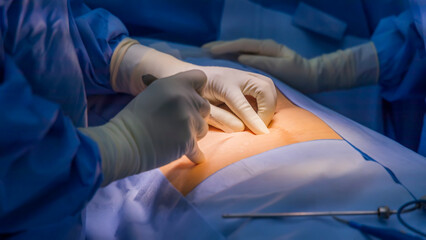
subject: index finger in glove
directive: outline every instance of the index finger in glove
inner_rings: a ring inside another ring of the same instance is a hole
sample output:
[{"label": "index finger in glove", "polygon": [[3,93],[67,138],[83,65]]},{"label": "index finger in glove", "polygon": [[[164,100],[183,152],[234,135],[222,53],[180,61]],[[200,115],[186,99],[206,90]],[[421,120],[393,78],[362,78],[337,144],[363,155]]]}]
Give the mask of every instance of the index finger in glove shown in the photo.
[{"label": "index finger in glove", "polygon": [[258,116],[262,119],[266,126],[270,123],[274,115],[276,109],[277,97],[277,93],[274,84],[270,78],[258,74],[252,73],[248,73],[256,78],[250,79],[249,82],[251,84],[246,84],[246,88],[242,90],[244,95],[249,95],[256,98],[258,110],[257,111]]},{"label": "index finger in glove", "polygon": [[190,161],[191,160],[193,163],[198,164],[204,162],[206,159],[204,154],[200,149],[197,142],[196,142],[194,138],[194,141],[193,148],[189,150],[186,154],[186,155]]},{"label": "index finger in glove", "polygon": [[240,89],[238,89],[224,99],[224,101],[229,108],[245,123],[248,128],[256,134],[265,134],[270,132],[267,127],[263,121],[258,115],[247,100],[243,94]]},{"label": "index finger in glove", "polygon": [[203,46],[203,48],[208,48],[212,54],[217,55],[231,53],[248,53],[261,55],[268,56],[280,56],[280,52],[282,45],[279,44],[272,40],[265,40],[247,39],[243,38],[245,39],[240,39],[232,41],[224,41],[226,42],[221,41],[209,43]]},{"label": "index finger in glove", "polygon": [[201,46],[203,49],[210,49],[211,47],[225,43],[227,41],[214,41],[207,43]]}]

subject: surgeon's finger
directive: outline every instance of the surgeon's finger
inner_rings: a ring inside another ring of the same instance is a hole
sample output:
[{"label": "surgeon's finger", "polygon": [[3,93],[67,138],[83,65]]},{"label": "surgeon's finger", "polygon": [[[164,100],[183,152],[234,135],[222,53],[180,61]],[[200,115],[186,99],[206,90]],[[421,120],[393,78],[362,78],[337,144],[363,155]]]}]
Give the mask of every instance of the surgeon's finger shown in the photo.
[{"label": "surgeon's finger", "polygon": [[239,40],[230,41],[219,43],[212,44],[209,48],[210,52],[214,55],[218,55],[230,53],[250,53],[259,55],[270,56],[280,56],[280,52],[282,45],[279,44],[272,40],[267,40],[245,39],[237,39]]},{"label": "surgeon's finger", "polygon": [[249,95],[255,98],[257,103],[257,108],[258,108],[257,112],[258,116],[262,119],[266,126],[268,126],[272,119],[274,115],[276,107],[277,100],[277,96],[275,87],[271,79],[267,78],[261,78],[258,76],[250,74],[251,75],[257,77],[250,80],[250,84],[247,84],[247,88],[242,90],[244,95]]},{"label": "surgeon's finger", "polygon": [[224,101],[229,108],[243,121],[248,128],[256,134],[265,134],[270,132],[267,127],[261,118],[257,114],[245,97],[240,89],[239,91],[232,91],[230,94]]},{"label": "surgeon's finger", "polygon": [[205,160],[206,159],[204,154],[200,149],[197,142],[196,142],[194,138],[194,141],[193,148],[188,151],[188,153],[186,153],[186,155],[190,161],[191,160],[193,163],[198,164],[204,162]]},{"label": "surgeon's finger", "polygon": [[271,74],[275,76],[280,76],[282,71],[284,71],[282,64],[279,59],[272,57],[264,56],[260,56],[244,54],[238,57],[238,61],[243,64],[246,65],[250,66],[263,71],[267,73]]},{"label": "surgeon's finger", "polygon": [[214,46],[219,45],[224,43],[226,41],[213,41],[208,43],[207,43],[201,46],[203,49],[209,49]]},{"label": "surgeon's finger", "polygon": [[217,43],[211,45],[209,49],[212,54],[217,55],[229,53],[237,53],[241,52],[252,53],[258,53],[262,41],[261,40],[249,39],[239,39],[237,40],[221,42],[215,42]]},{"label": "surgeon's finger", "polygon": [[245,126],[243,122],[233,114],[230,112],[213,105],[211,105],[211,108],[210,115],[207,120],[207,123],[210,125],[229,133],[234,132],[240,132],[244,130]]}]

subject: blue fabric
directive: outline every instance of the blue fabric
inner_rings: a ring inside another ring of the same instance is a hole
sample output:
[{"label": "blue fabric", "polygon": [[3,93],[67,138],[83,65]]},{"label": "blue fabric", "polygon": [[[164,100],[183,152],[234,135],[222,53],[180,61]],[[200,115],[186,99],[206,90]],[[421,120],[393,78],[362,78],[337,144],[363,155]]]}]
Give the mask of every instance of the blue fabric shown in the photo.
[{"label": "blue fabric", "polygon": [[[411,192],[417,199],[426,193],[426,163],[425,158],[391,140],[348,119],[320,105],[273,78],[277,87],[293,102],[318,116],[346,140],[320,140],[294,144],[278,148],[244,159],[221,170],[206,179],[184,198],[170,185],[160,171],[155,170],[118,181],[99,191],[88,207],[87,217],[88,237],[93,238],[111,239],[122,235],[121,226],[128,226],[130,234],[126,237],[135,239],[150,238],[152,232],[158,230],[159,234],[163,234],[162,230],[167,228],[183,238],[197,232],[192,223],[174,221],[176,216],[192,216],[197,224],[206,226],[199,227],[215,236],[222,235],[228,239],[316,239],[320,236],[332,239],[366,239],[360,233],[335,221],[330,217],[281,219],[221,219],[221,213],[251,212],[354,210],[375,210],[378,206],[387,205],[393,209],[412,199]],[[198,55],[192,49],[176,44],[171,46],[181,49],[180,55],[183,59],[196,64],[224,66],[259,72],[236,63],[223,60],[211,60],[200,48]],[[374,217],[347,217],[361,223],[379,227],[388,227],[404,230],[394,217],[384,222]],[[424,231],[424,215],[420,212],[404,216],[407,220]],[[161,218],[172,219],[159,224]],[[143,39],[143,43],[149,45],[150,40]],[[159,43],[155,45],[164,49]]]},{"label": "blue fabric", "polygon": [[363,4],[363,8],[365,13],[368,25],[370,36],[373,34],[375,29],[382,19],[391,16],[398,15],[405,10],[409,9],[408,1],[404,0],[377,0],[373,1],[367,0],[361,0]]},{"label": "blue fabric", "polygon": [[424,100],[426,97],[426,83],[425,79],[426,73],[426,55],[423,40],[417,30],[411,12],[407,11],[397,16],[389,17],[382,20],[378,26],[372,38],[378,53],[380,68],[380,77],[379,82],[381,86],[381,95],[389,104],[385,105],[385,114],[390,118],[393,128],[395,139],[413,150],[417,150],[419,145],[421,133],[423,118],[426,108]]},{"label": "blue fabric", "polygon": [[423,126],[421,136],[421,140],[419,146],[418,153],[426,157],[426,115],[425,113],[423,120]]},{"label": "blue fabric", "polygon": [[426,5],[424,1],[420,0],[411,0],[409,1],[410,5],[410,10],[413,16],[413,19],[419,33],[421,35],[424,42],[424,46],[426,47]]},{"label": "blue fabric", "polygon": [[128,32],[120,21],[105,10],[90,10],[80,1],[47,1],[8,0],[0,4],[0,110],[2,114],[0,121],[0,238],[7,237],[14,239],[76,239],[84,237],[84,207],[96,191],[102,180],[100,156],[96,145],[93,141],[76,130],[76,126],[86,126],[86,93],[112,93],[109,83],[109,63],[114,47]]},{"label": "blue fabric", "polygon": [[347,27],[346,23],[315,8],[303,3],[300,3],[295,12],[293,16],[293,24],[307,29],[312,31],[332,38],[336,40],[340,40],[343,36],[345,32]]},{"label": "blue fabric", "polygon": [[[194,0],[177,2],[172,0],[150,1],[140,1],[136,0],[126,1],[125,5],[121,1],[115,0],[85,0],[93,8],[101,7],[107,9],[122,20],[129,29],[132,35],[148,37],[189,44],[198,45],[217,39],[219,35],[224,2],[230,2],[223,0],[211,0],[202,2]],[[254,3],[262,7],[278,11],[292,15],[300,3],[305,3],[340,20],[348,25],[347,34],[363,38],[369,38],[378,22],[381,18],[399,13],[407,8],[404,0],[357,1],[341,1],[293,0],[288,1],[272,0],[267,1],[259,0],[250,0]],[[243,7],[239,10],[243,12],[248,10]]]},{"label": "blue fabric", "polygon": [[154,38],[195,45],[199,45],[211,41],[216,40],[218,36],[224,0],[211,0],[207,1],[191,0],[180,1],[170,0],[159,0],[155,1],[139,0],[128,0],[124,2],[120,0],[85,0],[93,8],[100,7],[105,8],[118,17],[125,23],[132,35]]},{"label": "blue fabric", "polygon": [[[286,45],[306,58],[311,58],[323,54],[332,52],[339,49],[351,47],[365,43],[368,39],[347,34],[339,41],[316,34],[296,26],[293,23],[293,16],[287,13],[264,7],[249,0],[234,0],[225,2],[224,10],[220,30],[219,40],[234,40],[238,38],[242,38],[273,39],[278,42]],[[317,8],[327,13],[324,9]],[[280,2],[285,3],[285,1]]]},{"label": "blue fabric", "polygon": [[382,20],[378,26],[371,40],[375,43],[379,59],[380,69],[380,83],[383,89],[383,96],[386,100],[391,101],[401,98],[403,93],[398,92],[400,85],[406,81],[403,81],[408,69],[414,60],[423,58],[417,54],[419,50],[423,48],[422,40],[416,30],[411,14],[407,11],[397,17],[393,16]]},{"label": "blue fabric", "polygon": [[[410,9],[413,16],[413,19],[416,26],[418,32],[421,36],[423,40],[423,45],[426,50],[426,4],[421,0],[410,0]],[[425,114],[421,136],[421,140],[419,145],[418,152],[424,156],[426,156],[426,112]],[[426,103],[426,99],[425,97],[425,101]]]},{"label": "blue fabric", "polygon": [[[251,238],[256,239],[318,239],[318,235],[328,239],[365,239],[363,235],[337,222],[330,217],[314,217],[267,219],[223,219],[221,215],[227,213],[245,213],[254,212],[259,213],[309,211],[375,210],[380,206],[387,205],[393,209],[397,208],[403,203],[412,199],[409,193],[402,187],[394,182],[383,168],[376,164],[366,161],[344,141],[332,140],[321,140],[291,145],[276,149],[248,158],[221,170],[200,184],[187,198],[209,222],[229,239]],[[381,221],[375,216],[344,217],[348,220],[353,220],[376,227],[387,227],[404,230],[394,215],[388,221]],[[425,231],[424,216],[420,213],[405,216],[406,220]],[[409,168],[398,173],[399,177],[415,176],[425,180],[424,171]],[[425,185],[418,183],[409,187],[413,189],[417,189],[420,194]],[[423,159],[416,158],[417,167],[425,167]]]},{"label": "blue fabric", "polygon": [[154,170],[120,180],[113,183],[104,188],[100,189],[87,208],[87,239],[200,239],[224,239],[220,233],[210,225],[192,204],[187,201],[170,183],[158,169]]},{"label": "blue fabric", "polygon": [[250,0],[268,8],[284,12],[288,14],[294,14],[295,11],[300,3],[305,3],[319,10],[327,13],[344,22],[348,25],[347,34],[357,36],[357,37],[368,38],[373,32],[380,20],[385,17],[398,14],[407,9],[407,1],[401,0],[379,0],[371,1],[367,0],[351,1],[342,1],[324,0],[320,1],[314,0],[291,0],[287,1],[273,0],[266,1],[260,0]]},{"label": "blue fabric", "polygon": [[[124,25],[120,20],[104,9],[97,9],[93,10],[89,10],[81,15],[75,15],[75,22],[78,29],[79,35],[71,35],[75,43],[77,42],[75,51],[78,53],[79,60],[82,70],[87,94],[104,94],[113,93],[110,83],[110,75],[109,66],[111,57],[115,48],[121,40],[128,36],[128,32]],[[73,8],[76,9],[88,9],[85,5],[81,4]],[[81,11],[75,11],[81,13]],[[81,40],[77,38],[79,36]]]},{"label": "blue fabric", "polygon": [[[359,37],[367,38],[370,34],[368,26],[368,20],[364,10],[363,1],[342,1],[324,0],[320,1],[314,0],[291,0],[287,1],[273,0],[266,1],[260,0],[250,0],[264,7],[284,12],[293,15],[295,11],[300,3],[305,3],[338,19],[339,19],[347,24],[347,33]],[[350,9],[350,11],[346,10]]]}]

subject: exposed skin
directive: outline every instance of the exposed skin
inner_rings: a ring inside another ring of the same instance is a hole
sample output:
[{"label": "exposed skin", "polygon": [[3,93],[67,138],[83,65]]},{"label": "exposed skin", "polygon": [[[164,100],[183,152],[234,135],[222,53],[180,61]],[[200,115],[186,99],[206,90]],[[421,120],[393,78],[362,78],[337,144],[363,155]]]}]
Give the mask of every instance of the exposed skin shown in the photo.
[{"label": "exposed skin", "polygon": [[271,133],[262,135],[256,135],[247,129],[243,132],[227,133],[211,127],[207,135],[199,143],[200,148],[204,153],[206,157],[206,161],[200,164],[196,165],[189,160],[185,156],[162,167],[160,169],[168,179],[183,195],[187,194],[206,178],[223,168],[242,159],[279,147],[295,143],[324,139],[340,139],[342,138],[324,122],[313,114],[295,105],[277,90],[278,96],[276,112],[271,123],[268,127]]}]

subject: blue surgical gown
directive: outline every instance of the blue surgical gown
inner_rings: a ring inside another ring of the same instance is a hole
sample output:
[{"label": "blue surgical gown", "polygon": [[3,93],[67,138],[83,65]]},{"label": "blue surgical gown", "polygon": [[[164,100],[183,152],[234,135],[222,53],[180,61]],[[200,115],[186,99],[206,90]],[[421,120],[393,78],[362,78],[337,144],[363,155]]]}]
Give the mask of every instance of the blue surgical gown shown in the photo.
[{"label": "blue surgical gown", "polygon": [[[386,114],[388,121],[385,125],[387,133],[388,133],[399,142],[415,151],[422,152],[419,146],[421,139],[426,137],[421,135],[424,116],[426,112],[426,54],[422,30],[416,24],[416,16],[413,12],[414,8],[410,11],[406,11],[397,16],[385,17],[378,25],[371,39],[375,44],[378,54],[380,69],[380,76],[379,83],[381,86],[381,94],[384,100],[384,113]],[[426,15],[426,11],[421,14]]]},{"label": "blue surgical gown", "polygon": [[0,180],[0,239],[7,237],[14,239],[76,239],[84,237],[84,207],[96,191],[102,180],[100,155],[96,143],[75,129],[86,125],[86,94],[112,93],[109,81],[109,63],[115,46],[128,34],[122,22],[104,9],[91,10],[80,1],[54,0],[7,0],[0,3]]}]

